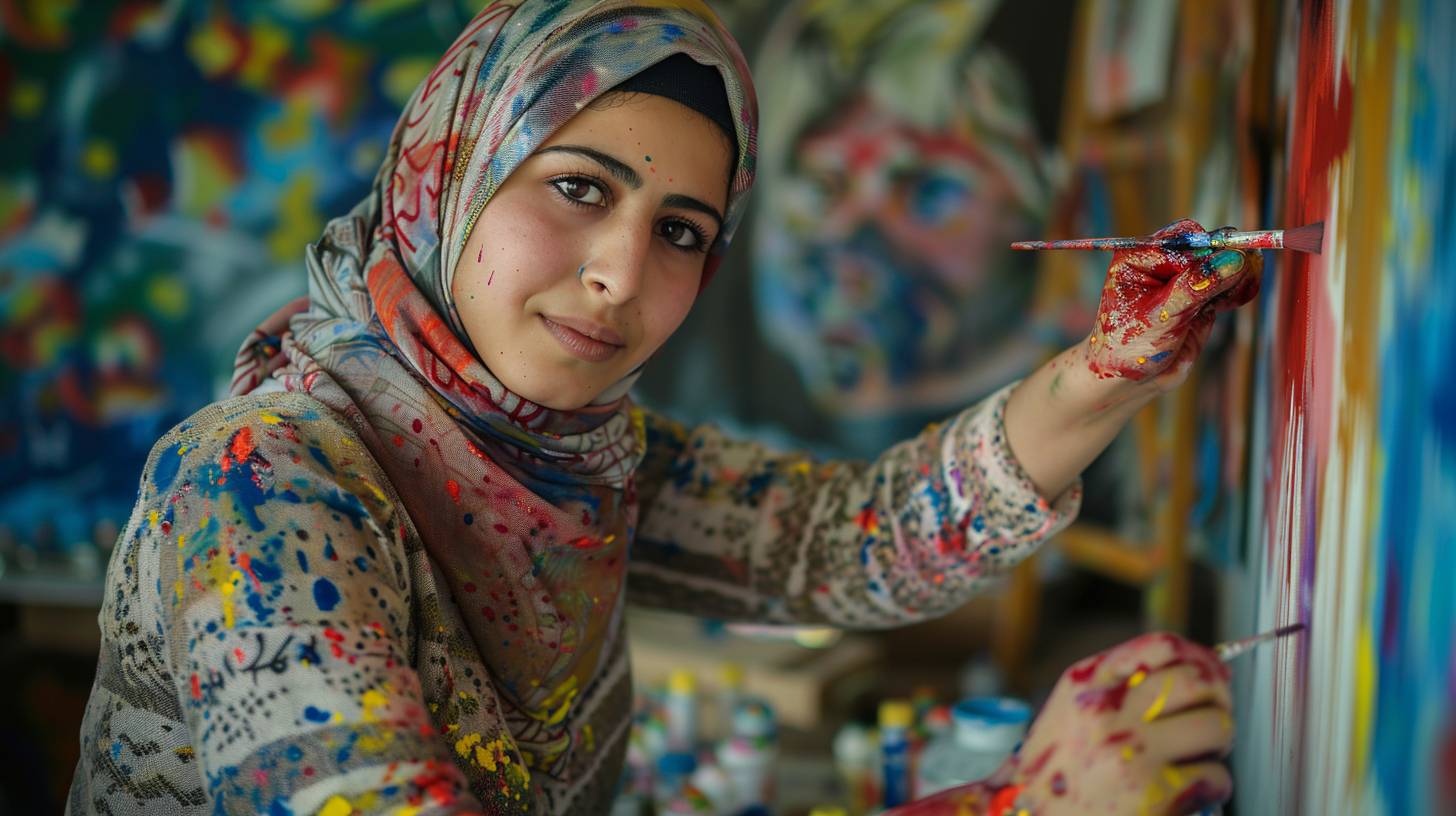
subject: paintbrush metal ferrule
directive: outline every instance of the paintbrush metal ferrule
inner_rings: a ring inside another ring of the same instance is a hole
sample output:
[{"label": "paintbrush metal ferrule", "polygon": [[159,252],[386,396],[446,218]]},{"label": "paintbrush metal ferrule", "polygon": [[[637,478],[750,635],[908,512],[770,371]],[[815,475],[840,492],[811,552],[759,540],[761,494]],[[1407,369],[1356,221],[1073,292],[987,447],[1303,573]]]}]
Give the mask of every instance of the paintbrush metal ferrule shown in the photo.
[{"label": "paintbrush metal ferrule", "polygon": [[1221,643],[1212,647],[1219,660],[1226,663],[1259,645],[1301,632],[1307,627],[1302,623],[1291,624],[1245,638]]}]

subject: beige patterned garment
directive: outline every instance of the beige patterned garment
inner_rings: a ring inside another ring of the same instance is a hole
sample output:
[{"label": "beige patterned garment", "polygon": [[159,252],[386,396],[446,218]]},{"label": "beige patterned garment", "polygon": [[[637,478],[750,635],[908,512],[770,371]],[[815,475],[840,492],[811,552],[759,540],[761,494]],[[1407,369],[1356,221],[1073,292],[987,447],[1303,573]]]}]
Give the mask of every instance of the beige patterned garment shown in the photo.
[{"label": "beige patterned garment", "polygon": [[454,594],[421,543],[406,507],[352,424],[305,394],[261,394],[210,405],[164,437],[153,451],[136,507],[108,569],[101,661],[82,732],[82,754],[68,807],[71,813],[581,813],[605,812],[621,775],[632,696],[621,621],[625,601],[735,620],[886,628],[948,612],[1016,564],[1076,514],[1080,486],[1049,504],[1040,498],[1009,452],[1002,431],[1003,392],[894,448],[874,463],[818,462],[641,413],[648,453],[629,489],[642,509],[636,539],[599,556],[628,558],[626,584],[597,607],[607,623],[598,643],[573,642],[571,650],[599,650],[598,670],[580,686],[553,690],[545,710],[522,710],[522,690],[496,681],[463,621],[487,608],[499,639],[554,637],[540,618],[521,613],[540,586],[526,569],[514,594]]}]

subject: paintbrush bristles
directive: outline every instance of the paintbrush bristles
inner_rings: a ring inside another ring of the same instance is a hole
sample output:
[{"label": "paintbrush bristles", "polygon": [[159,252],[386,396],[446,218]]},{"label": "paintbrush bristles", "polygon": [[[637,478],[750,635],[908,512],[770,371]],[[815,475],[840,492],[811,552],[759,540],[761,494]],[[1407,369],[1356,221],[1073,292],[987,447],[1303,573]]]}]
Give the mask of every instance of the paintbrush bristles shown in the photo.
[{"label": "paintbrush bristles", "polygon": [[1285,248],[1297,251],[1314,254],[1321,254],[1324,234],[1324,222],[1320,221],[1297,228],[1285,230],[1283,234],[1283,244]]}]

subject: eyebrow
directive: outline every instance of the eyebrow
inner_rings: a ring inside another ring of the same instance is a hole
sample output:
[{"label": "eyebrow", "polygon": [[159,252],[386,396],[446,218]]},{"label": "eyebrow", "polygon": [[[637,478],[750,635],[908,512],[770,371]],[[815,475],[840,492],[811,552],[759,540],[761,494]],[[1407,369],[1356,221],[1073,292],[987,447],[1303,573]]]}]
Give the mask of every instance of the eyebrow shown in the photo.
[{"label": "eyebrow", "polygon": [[[643,182],[637,171],[617,158],[592,148],[578,145],[554,145],[542,148],[536,152],[543,154],[557,152],[578,155],[591,159],[602,166],[613,176],[633,189],[640,189]],[[716,208],[693,197],[681,194],[670,194],[663,197],[662,206],[673,207],[695,211],[712,217],[720,231],[723,224],[723,216]]]},{"label": "eyebrow", "polygon": [[673,207],[695,211],[708,215],[716,221],[717,227],[721,230],[723,223],[723,216],[712,206],[692,197],[680,194],[669,194],[662,199],[662,206]]},{"label": "eyebrow", "polygon": [[579,155],[595,161],[604,167],[612,175],[622,182],[635,189],[639,189],[642,185],[642,178],[633,168],[621,161],[609,155],[588,147],[571,145],[556,145],[542,148],[536,152],[543,154],[546,153],[559,152]]}]

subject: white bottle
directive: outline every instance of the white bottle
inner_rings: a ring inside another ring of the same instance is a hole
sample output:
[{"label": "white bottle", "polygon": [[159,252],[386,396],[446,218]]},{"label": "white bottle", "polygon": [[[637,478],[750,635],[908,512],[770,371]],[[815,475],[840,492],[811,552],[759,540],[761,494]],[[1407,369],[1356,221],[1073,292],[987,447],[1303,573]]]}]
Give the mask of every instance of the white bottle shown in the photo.
[{"label": "white bottle", "polygon": [[731,811],[737,813],[754,806],[769,807],[773,804],[774,786],[773,763],[776,756],[776,748],[771,741],[741,737],[733,737],[720,743],[717,752],[718,763],[731,782]]},{"label": "white bottle", "polygon": [[833,755],[836,770],[848,804],[849,816],[862,816],[880,805],[880,764],[878,752],[878,736],[859,724],[851,722],[840,728],[833,740]]},{"label": "white bottle", "polygon": [[1026,733],[1032,714],[1030,706],[1019,699],[1002,697],[973,697],[960,702],[952,708],[953,727],[950,733],[937,739],[926,748],[918,765],[916,796],[922,797],[963,784],[987,778],[1011,755]]},{"label": "white bottle", "polygon": [[670,674],[664,702],[664,717],[667,728],[667,743],[669,751],[690,752],[696,751],[698,736],[698,709],[696,695],[696,679],[692,672],[685,670],[675,670]]}]

